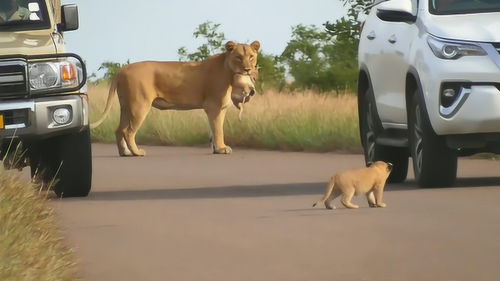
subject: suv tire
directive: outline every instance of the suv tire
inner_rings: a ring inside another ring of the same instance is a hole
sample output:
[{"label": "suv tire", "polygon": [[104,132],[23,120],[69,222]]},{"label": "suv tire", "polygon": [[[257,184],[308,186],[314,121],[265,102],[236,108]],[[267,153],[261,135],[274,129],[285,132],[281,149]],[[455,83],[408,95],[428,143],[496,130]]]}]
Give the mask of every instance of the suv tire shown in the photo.
[{"label": "suv tire", "polygon": [[30,146],[29,150],[29,154],[31,169],[31,174],[36,180],[40,180],[44,185],[48,186],[52,184],[54,190],[58,197],[84,197],[88,195],[91,189],[92,169],[92,164],[90,130],[87,126],[83,131],[67,135],[55,137],[38,142]]},{"label": "suv tire", "polygon": [[380,122],[375,110],[375,105],[372,98],[373,93],[371,87],[368,87],[364,94],[359,97],[358,108],[360,124],[360,136],[364,152],[365,160],[366,164],[375,162],[376,161],[385,161],[393,164],[393,169],[388,179],[388,182],[395,183],[403,182],[407,178],[408,168],[408,153],[406,148],[386,146],[382,145],[376,143],[376,138],[382,129]]},{"label": "suv tire", "polygon": [[411,100],[411,104],[408,110],[409,115],[408,119],[409,133],[409,139],[410,153],[412,157],[415,176],[416,181],[420,187],[439,187],[452,186],[456,180],[457,170],[457,151],[447,147],[445,138],[435,134],[431,126],[423,104],[420,100],[420,90],[417,89],[414,94]]}]

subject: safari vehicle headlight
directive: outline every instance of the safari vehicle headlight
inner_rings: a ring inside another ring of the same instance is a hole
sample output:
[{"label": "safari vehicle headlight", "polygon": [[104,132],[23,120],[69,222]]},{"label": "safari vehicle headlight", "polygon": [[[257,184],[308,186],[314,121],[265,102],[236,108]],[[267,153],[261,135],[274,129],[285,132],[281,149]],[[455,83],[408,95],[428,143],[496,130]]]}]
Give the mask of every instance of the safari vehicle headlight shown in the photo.
[{"label": "safari vehicle headlight", "polygon": [[478,45],[471,43],[439,39],[430,35],[427,40],[427,41],[431,49],[435,55],[439,58],[444,59],[455,60],[461,57],[466,56],[483,56],[488,54]]},{"label": "safari vehicle headlight", "polygon": [[29,60],[28,67],[28,73],[30,88],[30,92],[34,94],[45,93],[60,92],[66,90],[76,90],[82,87],[84,83],[85,72],[83,64],[79,58],[68,56],[69,57],[47,58]]}]

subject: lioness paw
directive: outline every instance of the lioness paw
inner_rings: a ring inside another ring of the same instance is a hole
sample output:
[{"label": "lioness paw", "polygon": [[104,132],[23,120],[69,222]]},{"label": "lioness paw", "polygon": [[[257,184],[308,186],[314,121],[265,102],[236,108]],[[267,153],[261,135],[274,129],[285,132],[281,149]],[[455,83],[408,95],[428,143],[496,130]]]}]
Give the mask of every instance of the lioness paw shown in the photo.
[{"label": "lioness paw", "polygon": [[231,154],[232,152],[232,151],[231,147],[227,146],[222,148],[216,149],[212,152],[215,154]]},{"label": "lioness paw", "polygon": [[381,208],[385,208],[387,205],[384,203],[378,203],[377,206]]}]

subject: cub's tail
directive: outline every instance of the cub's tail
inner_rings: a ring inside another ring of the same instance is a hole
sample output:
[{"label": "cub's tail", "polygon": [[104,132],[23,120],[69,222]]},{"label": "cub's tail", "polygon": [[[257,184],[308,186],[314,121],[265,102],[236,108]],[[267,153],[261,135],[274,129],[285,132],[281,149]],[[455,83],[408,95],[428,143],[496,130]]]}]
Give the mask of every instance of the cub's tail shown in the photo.
[{"label": "cub's tail", "polygon": [[116,93],[117,83],[117,77],[115,77],[112,82],[109,90],[107,102],[105,108],[103,115],[100,119],[95,122],[90,124],[90,128],[93,129],[97,127],[102,124],[108,115],[111,109],[112,105],[112,99],[115,93]]},{"label": "cub's tail", "polygon": [[315,203],[314,203],[312,207],[314,207],[319,204],[324,204],[330,197],[333,193],[333,192],[335,185],[335,181],[333,176],[330,180],[330,181],[325,192],[325,194],[322,199],[321,199]]}]

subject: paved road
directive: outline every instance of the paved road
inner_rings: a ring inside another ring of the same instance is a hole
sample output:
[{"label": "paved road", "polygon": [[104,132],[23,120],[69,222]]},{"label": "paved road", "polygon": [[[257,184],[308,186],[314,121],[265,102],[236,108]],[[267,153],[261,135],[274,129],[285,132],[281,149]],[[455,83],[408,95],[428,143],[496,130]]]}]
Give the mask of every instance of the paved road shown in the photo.
[{"label": "paved road", "polygon": [[322,195],[328,177],[338,171],[363,165],[360,155],[285,153],[235,149],[231,156],[210,155],[208,148],[145,147],[149,154],[144,158],[118,158],[113,145],[94,145],[94,190],[87,199],[54,200],[53,204],[68,235],[69,244],[75,247],[84,280],[99,281],[135,281],[162,280],[223,281],[270,280],[299,281],[344,280],[409,281],[413,280],[460,281],[500,280],[500,161],[461,160],[458,187],[445,189],[418,189],[413,182],[388,186],[385,198],[388,209],[370,209],[362,197],[354,199],[363,207],[357,210],[340,209],[336,210],[314,209],[309,206]]}]

